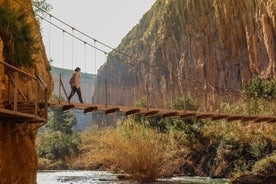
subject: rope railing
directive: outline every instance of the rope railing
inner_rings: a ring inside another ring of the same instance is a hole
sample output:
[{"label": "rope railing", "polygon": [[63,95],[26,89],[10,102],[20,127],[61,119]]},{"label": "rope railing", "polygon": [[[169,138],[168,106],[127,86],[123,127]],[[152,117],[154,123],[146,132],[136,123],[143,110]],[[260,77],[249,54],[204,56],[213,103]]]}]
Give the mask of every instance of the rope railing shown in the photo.
[{"label": "rope railing", "polygon": [[[271,107],[272,111],[267,113],[259,113],[253,110],[252,101],[243,95],[230,98],[231,94],[226,90],[220,92],[214,91],[208,93],[199,88],[195,90],[187,89],[184,93],[172,94],[169,90],[161,96],[155,95],[149,85],[141,86],[139,87],[126,85],[123,88],[116,84],[112,84],[106,79],[97,87],[97,94],[92,94],[94,97],[92,103],[79,103],[79,101],[66,102],[62,101],[58,103],[54,100],[49,103],[52,107],[57,108],[61,107],[63,111],[74,109],[82,110],[84,114],[97,111],[103,111],[105,115],[118,112],[120,115],[124,114],[125,116],[132,115],[137,113],[149,118],[156,116],[163,118],[175,116],[182,119],[191,118],[193,117],[199,119],[209,119],[212,121],[222,120],[223,119],[229,122],[234,121],[240,121],[244,122],[253,121],[257,123],[262,122],[267,122],[272,123],[276,122],[276,113],[273,111],[276,107],[273,103]],[[191,102],[194,98],[200,99],[194,103],[185,103],[187,102]],[[166,99],[167,100],[160,103],[156,103],[157,99],[162,100]],[[210,98],[215,99],[215,103],[209,103]],[[66,91],[65,94],[62,99],[66,99]],[[167,98],[171,94],[171,99]],[[177,100],[180,98],[180,104]],[[68,84],[64,89],[70,85]],[[203,106],[208,104],[210,106]],[[137,100],[139,103],[135,103]]]},{"label": "rope railing", "polygon": [[[100,104],[105,106],[109,105],[128,106],[137,106],[141,105],[148,108],[154,108],[171,109],[176,108],[177,105],[173,105],[178,100],[184,104],[179,104],[183,110],[190,110],[194,104],[194,110],[204,112],[228,113],[226,108],[224,108],[224,104],[230,106],[228,105],[236,104],[242,101],[244,104],[248,104],[242,93],[238,93],[227,89],[218,91],[214,89],[204,88],[196,88],[192,86],[188,86],[181,91],[173,92],[168,89],[156,91],[152,86],[146,85],[140,86],[121,84],[116,84],[104,79],[102,83],[97,83],[97,86],[92,89],[87,88],[88,92],[82,90],[86,89],[81,86],[82,93],[89,93],[93,99],[92,104]],[[70,93],[70,85],[65,81],[66,79],[62,80],[61,75],[59,80],[55,80],[55,86],[60,86],[59,91],[59,102],[66,100],[67,101],[68,94]],[[242,113],[248,114],[252,114],[248,105],[247,108],[244,108]],[[76,94],[72,101],[73,103],[79,101]],[[92,90],[98,88],[94,91]]]}]

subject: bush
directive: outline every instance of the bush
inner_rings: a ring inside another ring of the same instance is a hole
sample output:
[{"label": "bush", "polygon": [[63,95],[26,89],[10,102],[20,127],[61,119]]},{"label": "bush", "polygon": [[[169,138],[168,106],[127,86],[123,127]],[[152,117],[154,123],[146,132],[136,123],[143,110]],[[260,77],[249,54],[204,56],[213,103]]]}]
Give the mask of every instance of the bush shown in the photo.
[{"label": "bush", "polygon": [[255,174],[259,174],[263,176],[269,176],[274,174],[275,176],[276,172],[276,152],[273,153],[275,154],[270,155],[265,158],[260,160],[261,161],[256,162],[254,166],[253,167],[253,171]]},{"label": "bush", "polygon": [[270,100],[276,97],[276,81],[274,78],[273,80],[267,79],[262,79],[259,77],[254,77],[254,78],[250,80],[249,84],[245,87],[245,93],[248,98],[259,99],[264,98],[262,99],[269,100]]},{"label": "bush", "polygon": [[[36,141],[37,151],[38,156],[40,159],[44,158],[49,160],[52,166],[48,166],[50,167],[59,168],[67,164],[67,159],[78,154],[79,152],[80,137],[78,133],[73,132],[73,126],[77,123],[74,115],[69,111],[65,112],[61,112],[61,108],[54,108],[49,110],[48,115],[48,123],[42,128],[38,134]],[[46,164],[48,162],[43,162]]]},{"label": "bush", "polygon": [[15,10],[17,11],[11,9],[7,6],[0,6],[0,35],[4,43],[4,47],[3,52],[6,62],[7,62],[15,66],[32,66],[34,62],[32,58],[32,54],[35,53],[36,49],[34,46],[35,42],[31,34],[31,25],[27,23],[26,18],[26,14],[21,10]]},{"label": "bush", "polygon": [[152,181],[158,178],[170,175],[181,166],[182,160],[178,149],[177,148],[177,143],[173,137],[168,134],[164,134],[154,129],[148,127],[143,124],[136,124],[133,119],[128,119],[127,121],[119,125],[116,129],[112,128],[106,128],[101,130],[93,131],[93,134],[90,134],[91,130],[83,135],[87,137],[83,141],[83,151],[85,151],[87,156],[89,155],[89,159],[101,163],[109,163],[116,166],[131,176],[130,178],[141,181]]}]

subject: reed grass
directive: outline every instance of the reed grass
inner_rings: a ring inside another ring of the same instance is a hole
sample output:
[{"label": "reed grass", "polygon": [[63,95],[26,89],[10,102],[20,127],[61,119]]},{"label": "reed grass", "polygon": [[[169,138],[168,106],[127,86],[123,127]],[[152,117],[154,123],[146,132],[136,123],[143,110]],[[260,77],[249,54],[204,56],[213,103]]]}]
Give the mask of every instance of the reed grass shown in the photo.
[{"label": "reed grass", "polygon": [[116,129],[111,127],[98,130],[90,130],[83,134],[83,145],[82,149],[85,153],[85,157],[88,162],[108,163],[119,168],[119,169],[128,174],[131,179],[142,181],[153,181],[159,178],[171,175],[173,172],[181,166],[182,162],[180,151],[177,148],[177,140],[170,134],[161,133],[157,130],[148,127],[144,124],[137,124],[132,118],[118,124]]}]

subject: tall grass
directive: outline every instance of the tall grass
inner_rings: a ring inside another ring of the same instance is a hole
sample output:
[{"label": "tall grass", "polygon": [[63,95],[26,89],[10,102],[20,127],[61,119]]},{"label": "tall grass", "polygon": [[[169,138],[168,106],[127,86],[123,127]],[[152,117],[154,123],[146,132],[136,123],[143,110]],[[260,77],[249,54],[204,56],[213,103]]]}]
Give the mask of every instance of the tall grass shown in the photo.
[{"label": "tall grass", "polygon": [[274,153],[259,161],[254,164],[253,169],[253,173],[258,174],[265,176],[269,176],[274,175],[276,174],[276,152],[274,152]]},{"label": "tall grass", "polygon": [[[116,128],[89,129],[82,134],[82,139],[81,156],[74,163],[83,167],[96,169],[100,167],[104,169],[111,168],[112,170],[121,171],[129,174],[130,178],[142,181],[150,181],[173,174],[178,174],[181,167],[181,173],[195,175],[219,177],[226,177],[239,176],[243,174],[252,172],[266,174],[272,174],[265,171],[271,171],[275,174],[275,158],[276,140],[276,123],[262,123],[234,121],[233,122],[204,120],[204,121],[193,119],[182,120],[174,118],[170,119],[162,119],[154,118],[146,121],[141,118],[136,122],[132,119],[120,122]],[[275,104],[259,105],[257,110],[263,114],[274,114],[275,108]],[[224,110],[231,113],[243,113],[245,108],[235,107],[226,105]],[[267,106],[271,107],[269,112]],[[152,127],[158,127],[156,130]]]},{"label": "tall grass", "polygon": [[148,127],[144,124],[137,124],[133,119],[129,119],[124,122],[122,122],[115,128],[106,128],[99,130],[90,130],[83,134],[83,145],[82,149],[85,154],[84,158],[89,162],[106,163],[115,166],[119,169],[128,174],[130,178],[140,181],[153,181],[158,178],[171,175],[174,171],[180,167],[183,162],[182,161],[180,152],[177,148],[177,140],[170,134],[161,133],[157,130]]}]

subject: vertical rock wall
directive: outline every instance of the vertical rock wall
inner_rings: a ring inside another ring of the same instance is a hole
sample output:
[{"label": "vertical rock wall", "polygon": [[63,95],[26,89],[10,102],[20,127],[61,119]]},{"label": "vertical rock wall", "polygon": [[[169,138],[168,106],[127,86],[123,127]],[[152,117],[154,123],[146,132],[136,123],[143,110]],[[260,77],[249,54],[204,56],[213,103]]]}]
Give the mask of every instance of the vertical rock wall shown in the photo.
[{"label": "vertical rock wall", "polygon": [[[15,124],[15,122],[9,121],[0,120],[0,183],[7,184],[36,184],[37,162],[35,143],[36,131],[30,131],[39,125],[37,124]],[[48,97],[52,90],[52,79],[49,71],[50,67],[48,62],[46,56],[38,22],[36,21],[32,7],[31,0],[8,0],[10,1],[0,0],[0,6],[7,5],[17,11],[25,11],[29,20],[27,20],[32,26],[32,34],[36,41],[38,52],[33,57],[36,62],[34,68],[20,68],[28,73],[33,74],[37,73],[43,78],[49,89]],[[23,90],[24,94],[27,94],[27,98],[32,102],[35,98],[35,82],[27,79],[20,75],[14,78],[17,84],[18,84],[19,88]],[[7,77],[4,73],[3,66],[0,65],[0,79],[6,79],[3,86],[7,89]],[[2,52],[4,45],[0,38],[0,60],[5,61]],[[3,96],[4,100],[7,101],[7,91],[9,90],[5,90]],[[44,98],[42,92],[38,99]]]},{"label": "vertical rock wall", "polygon": [[[146,96],[146,83],[148,83],[150,99],[154,106],[163,106],[171,101],[175,96],[190,96],[202,105],[205,96],[208,104],[214,104],[219,99],[215,95],[223,92],[232,97],[239,93],[253,76],[259,75],[264,78],[275,78],[276,30],[276,0],[243,0],[239,1],[229,0],[157,0],[153,7],[143,17],[140,21],[128,34],[122,41],[118,49],[134,57],[128,58],[115,52],[110,53],[117,57],[109,57],[106,64],[99,70],[98,85],[103,84],[106,78],[109,84],[115,84],[115,87],[110,86],[108,93],[109,103],[131,105],[135,99],[140,99]],[[100,103],[103,98],[100,91],[96,92],[95,101]]]}]

